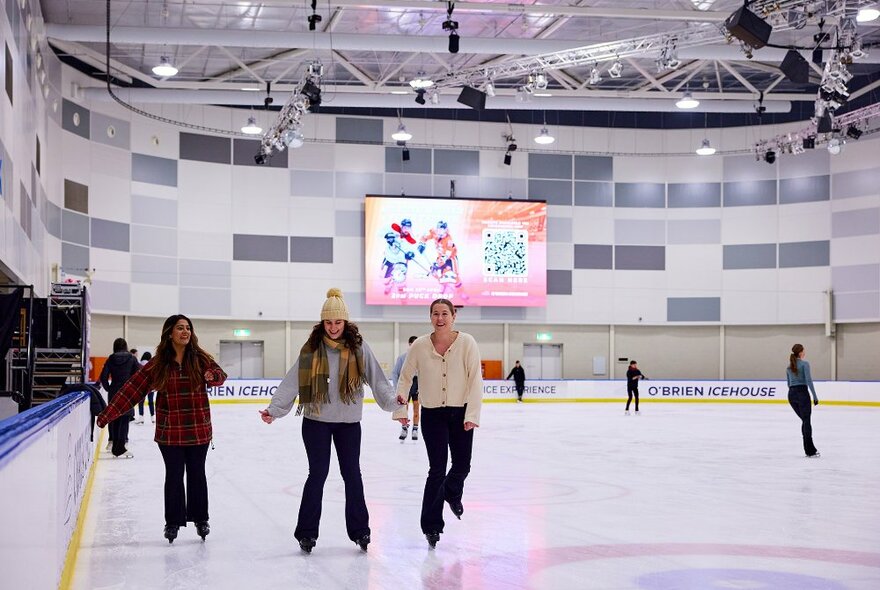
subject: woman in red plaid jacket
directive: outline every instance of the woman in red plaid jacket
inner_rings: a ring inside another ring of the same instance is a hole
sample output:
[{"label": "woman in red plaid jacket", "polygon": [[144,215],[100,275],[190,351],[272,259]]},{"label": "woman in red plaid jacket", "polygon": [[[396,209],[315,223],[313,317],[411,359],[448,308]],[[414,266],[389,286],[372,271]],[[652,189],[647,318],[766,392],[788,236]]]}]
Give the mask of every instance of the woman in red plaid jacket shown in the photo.
[{"label": "woman in red plaid jacket", "polygon": [[[212,438],[212,428],[207,387],[222,385],[227,375],[208,353],[200,347],[190,319],[183,315],[172,315],[165,320],[155,356],[122,387],[105,410],[97,418],[97,426],[102,427],[131,409],[151,391],[157,391],[155,440],[162,454],[166,469],[164,492],[166,525],[164,535],[170,543],[177,537],[179,527],[194,521],[198,535],[204,540],[209,532],[207,482],[205,472],[205,462],[209,444]],[[187,481],[184,488],[184,473]]]}]

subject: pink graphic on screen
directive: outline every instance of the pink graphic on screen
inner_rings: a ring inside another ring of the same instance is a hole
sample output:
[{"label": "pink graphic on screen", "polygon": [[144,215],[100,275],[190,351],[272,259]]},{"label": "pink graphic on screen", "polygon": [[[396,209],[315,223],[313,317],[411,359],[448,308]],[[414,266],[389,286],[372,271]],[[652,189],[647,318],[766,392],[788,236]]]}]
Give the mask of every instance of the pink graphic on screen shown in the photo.
[{"label": "pink graphic on screen", "polygon": [[367,196],[365,209],[366,303],[376,305],[424,305],[439,297],[449,298],[455,305],[536,307],[546,305],[546,203],[532,201],[455,199]]}]

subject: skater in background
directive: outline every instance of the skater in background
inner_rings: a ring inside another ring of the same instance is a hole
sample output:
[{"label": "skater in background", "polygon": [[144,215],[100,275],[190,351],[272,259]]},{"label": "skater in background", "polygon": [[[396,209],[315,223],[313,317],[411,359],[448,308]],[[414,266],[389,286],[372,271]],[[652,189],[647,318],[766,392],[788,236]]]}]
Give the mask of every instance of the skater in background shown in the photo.
[{"label": "skater in background", "polygon": [[513,377],[517,394],[517,402],[521,404],[524,391],[525,381],[526,379],[523,367],[520,365],[520,361],[516,360],[514,366],[506,378],[507,381]]},{"label": "skater in background", "polygon": [[357,326],[349,321],[349,314],[340,289],[329,289],[320,315],[321,321],[314,326],[296,361],[278,387],[268,408],[260,411],[262,420],[268,424],[289,413],[298,397],[297,414],[303,414],[302,435],[309,466],[309,472],[304,487],[294,535],[303,551],[310,553],[318,539],[324,486],[330,468],[331,442],[335,448],[345,488],[345,518],[348,537],[365,552],[370,541],[369,515],[366,504],[360,467],[361,425],[364,392],[363,383],[369,383],[378,406],[387,411],[404,410],[400,423],[407,424],[405,407],[397,403],[394,392],[373,353],[361,336]]},{"label": "skater in background", "polygon": [[[129,352],[126,340],[122,338],[116,338],[113,344],[113,353],[105,362],[99,378],[101,385],[108,393],[108,403],[112,404],[118,393],[125,383],[140,369],[140,365],[135,357]],[[110,425],[111,451],[114,457],[132,458],[133,454],[126,447],[128,441],[129,423],[134,416],[134,411],[130,410],[113,419]]]},{"label": "skater in background", "polygon": [[[443,508],[446,501],[456,517],[460,519],[464,511],[462,501],[464,482],[469,473],[473,446],[474,429],[479,426],[483,385],[478,345],[471,335],[453,329],[456,313],[452,302],[447,299],[437,299],[430,305],[430,318],[434,329],[431,334],[418,338],[411,346],[403,366],[397,386],[397,401],[403,405],[414,377],[418,374],[420,390],[422,433],[429,461],[429,469],[424,491],[421,513],[421,528],[430,546],[434,548],[444,530]],[[403,408],[393,415],[404,419],[407,409]],[[447,473],[447,464],[451,455],[451,466]]]},{"label": "skater in background", "polygon": [[164,536],[171,544],[178,535],[179,527],[194,521],[197,533],[204,540],[209,533],[208,495],[205,468],[206,455],[212,438],[212,427],[207,387],[221,386],[226,378],[226,374],[208,353],[200,347],[190,319],[179,314],[168,317],[164,322],[156,355],[125,384],[104,412],[98,416],[97,423],[100,427],[129,411],[151,391],[159,392],[156,403],[156,432],[155,437],[165,464],[164,504],[165,524]]},{"label": "skater in background", "polygon": [[786,370],[787,382],[789,388],[788,397],[789,403],[802,422],[802,433],[804,450],[807,457],[820,458],[820,454],[814,445],[812,437],[810,394],[812,397],[812,404],[817,406],[819,402],[811,376],[810,365],[805,359],[805,347],[800,344],[795,344],[792,348],[788,366]]},{"label": "skater in background", "polygon": [[[420,407],[418,389],[418,377],[414,375],[407,400],[407,417],[408,415],[408,405],[411,401],[413,405],[412,436],[412,440],[418,440],[418,431],[420,420]],[[407,355],[408,351],[400,355],[396,361],[392,371],[392,383],[396,386],[399,380],[401,371]],[[399,440],[404,441],[407,437],[408,431],[408,427],[405,423],[401,429]],[[408,342],[408,347],[411,347],[413,342],[418,338],[415,336],[410,336]]]},{"label": "skater in background", "polygon": [[627,389],[628,399],[626,404],[625,415],[629,415],[630,404],[635,398],[635,413],[639,415],[639,393],[638,389],[639,381],[646,378],[639,369],[638,366],[637,361],[632,360],[629,365],[626,375],[627,379]]},{"label": "skater in background", "polygon": [[[150,391],[147,395],[148,404],[151,420],[154,421],[154,392]],[[144,401],[142,398],[138,405],[138,416],[136,419],[136,424],[144,424]],[[147,352],[144,352],[140,360],[140,365],[145,366],[153,356],[148,350]]]}]

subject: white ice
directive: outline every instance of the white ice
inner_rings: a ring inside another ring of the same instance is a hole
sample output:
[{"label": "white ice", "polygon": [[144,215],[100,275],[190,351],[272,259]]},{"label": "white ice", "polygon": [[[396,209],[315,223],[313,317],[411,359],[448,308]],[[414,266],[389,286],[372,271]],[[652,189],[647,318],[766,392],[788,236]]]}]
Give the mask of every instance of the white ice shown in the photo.
[{"label": "white ice", "polygon": [[78,589],[212,588],[419,589],[565,589],[588,588],[631,590],[831,590],[880,589],[880,408],[818,406],[813,413],[814,437],[821,459],[803,457],[799,420],[786,405],[716,404],[642,404],[642,415],[625,416],[621,404],[525,404],[485,404],[475,440],[472,470],[465,487],[463,520],[459,521],[446,508],[446,530],[435,550],[431,551],[419,529],[419,509],[427,462],[422,442],[398,441],[399,426],[373,404],[365,408],[361,462],[373,534],[368,554],[362,554],[344,533],[342,482],[334,459],[326,486],[320,538],[312,555],[302,554],[292,534],[307,469],[298,418],[290,416],[271,425],[260,423],[257,405],[213,405],[215,447],[207,457],[212,532],[204,544],[189,525],[171,546],[163,537],[163,465],[149,424],[131,426],[130,445],[135,459],[121,461],[101,452],[72,585]]}]

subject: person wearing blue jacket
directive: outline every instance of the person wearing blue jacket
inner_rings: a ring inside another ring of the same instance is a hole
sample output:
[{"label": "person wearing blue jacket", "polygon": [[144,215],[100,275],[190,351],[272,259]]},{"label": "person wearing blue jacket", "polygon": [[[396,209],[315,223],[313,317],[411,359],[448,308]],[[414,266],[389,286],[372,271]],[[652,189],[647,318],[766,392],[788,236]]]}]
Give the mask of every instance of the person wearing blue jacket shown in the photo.
[{"label": "person wearing blue jacket", "polygon": [[819,458],[820,454],[813,443],[812,435],[810,394],[812,394],[812,404],[817,406],[819,402],[811,376],[809,363],[805,360],[805,350],[803,345],[795,344],[792,348],[789,365],[786,370],[788,387],[789,387],[788,399],[791,406],[802,422],[802,431],[804,451],[808,457]]}]

